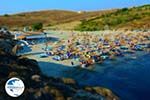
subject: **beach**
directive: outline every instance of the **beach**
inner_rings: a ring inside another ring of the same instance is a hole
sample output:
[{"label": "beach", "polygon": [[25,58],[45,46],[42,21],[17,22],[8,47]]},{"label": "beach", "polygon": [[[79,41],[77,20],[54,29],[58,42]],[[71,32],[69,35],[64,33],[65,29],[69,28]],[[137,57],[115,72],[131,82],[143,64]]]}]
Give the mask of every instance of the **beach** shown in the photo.
[{"label": "beach", "polygon": [[[47,31],[47,37],[50,37],[50,40],[44,40],[44,42],[38,43],[31,45],[31,52],[26,53],[24,56],[28,57],[32,59],[36,59],[38,61],[48,62],[55,63],[68,66],[73,66],[71,67],[83,65],[88,66],[95,64],[93,63],[101,63],[106,59],[110,59],[114,60],[119,56],[124,56],[127,54],[135,53],[137,51],[146,50],[144,51],[149,51],[149,47],[145,47],[145,46],[149,46],[150,41],[149,40],[150,33],[148,32],[140,32],[126,31],[128,32],[122,31],[111,31],[91,32],[61,32],[63,31],[55,32],[51,32]],[[137,58],[133,56],[131,58],[135,59]],[[138,36],[139,34],[139,38],[137,38]]]},{"label": "beach", "polygon": [[[150,57],[149,47],[145,47],[144,49],[137,48],[139,49],[134,50],[134,52],[130,52],[125,48],[127,47],[131,50],[130,44],[126,44],[124,40],[123,42],[124,46],[122,51],[123,55],[116,56],[115,59],[106,58],[102,63],[95,63],[86,68],[78,67],[75,66],[76,65],[80,65],[80,62],[73,59],[68,58],[68,59],[58,61],[53,59],[54,56],[52,56],[40,57],[41,54],[46,54],[44,53],[48,52],[43,49],[41,49],[46,47],[45,43],[41,43],[34,45],[31,46],[32,49],[31,54],[25,56],[32,59],[36,59],[38,62],[41,70],[44,74],[48,76],[59,77],[73,78],[74,79],[81,85],[98,86],[108,87],[109,88],[121,98],[121,100],[140,100],[144,98],[142,97],[148,97],[150,96],[146,95],[150,89],[148,88],[146,89],[145,87],[149,87],[149,81],[147,80],[150,72],[148,71],[150,65],[149,61]],[[94,41],[95,39],[96,41],[95,36],[100,38],[105,37],[106,34],[110,40],[108,41],[114,41],[116,38],[116,36],[121,36],[123,39],[125,35],[125,39],[131,39],[128,37],[132,37],[135,44],[149,44],[150,42],[148,39],[142,38],[148,36],[150,36],[149,32],[120,32],[122,31],[117,32],[113,31],[110,34],[109,30],[104,32],[93,32],[89,33],[85,32],[83,33],[83,37],[81,33],[77,34],[70,32],[62,32],[64,33],[59,32],[49,33],[48,35],[55,38],[58,38],[58,41],[48,41],[48,46],[57,48],[60,47],[55,45],[69,44],[68,43],[68,39],[72,39],[74,35],[78,37],[82,40],[84,40],[86,36],[94,36]],[[106,51],[108,48],[108,52],[110,52],[109,49],[111,47],[106,44]],[[74,63],[74,67],[71,63],[73,61]],[[114,48],[118,48],[121,46],[117,46]],[[126,34],[124,35],[119,35],[121,34]],[[107,43],[111,43],[113,42],[109,42]],[[81,52],[85,52],[85,49],[84,51]],[[140,38],[135,38],[138,37]],[[100,43],[102,42],[101,40]]]}]

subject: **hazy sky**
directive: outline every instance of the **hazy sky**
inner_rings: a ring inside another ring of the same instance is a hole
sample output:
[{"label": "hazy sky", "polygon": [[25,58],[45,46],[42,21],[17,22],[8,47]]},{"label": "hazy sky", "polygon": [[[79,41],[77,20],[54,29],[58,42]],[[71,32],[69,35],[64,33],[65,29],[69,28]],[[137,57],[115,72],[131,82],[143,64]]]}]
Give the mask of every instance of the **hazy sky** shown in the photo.
[{"label": "hazy sky", "polygon": [[25,12],[30,11],[45,10],[54,9],[71,10],[77,10],[75,11],[84,10],[100,10],[105,9],[118,8],[129,7],[141,5],[146,4],[150,4],[150,0],[1,0],[0,3],[0,14],[4,14],[9,13],[7,14],[14,13]]}]

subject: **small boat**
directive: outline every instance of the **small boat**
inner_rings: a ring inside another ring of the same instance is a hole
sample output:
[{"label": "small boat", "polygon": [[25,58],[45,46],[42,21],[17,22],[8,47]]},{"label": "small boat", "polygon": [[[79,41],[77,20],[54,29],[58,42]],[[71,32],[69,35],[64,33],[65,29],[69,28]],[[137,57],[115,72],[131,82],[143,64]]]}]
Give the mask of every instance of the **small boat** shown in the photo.
[{"label": "small boat", "polygon": [[45,53],[43,53],[38,56],[41,58],[45,58],[49,56]]}]

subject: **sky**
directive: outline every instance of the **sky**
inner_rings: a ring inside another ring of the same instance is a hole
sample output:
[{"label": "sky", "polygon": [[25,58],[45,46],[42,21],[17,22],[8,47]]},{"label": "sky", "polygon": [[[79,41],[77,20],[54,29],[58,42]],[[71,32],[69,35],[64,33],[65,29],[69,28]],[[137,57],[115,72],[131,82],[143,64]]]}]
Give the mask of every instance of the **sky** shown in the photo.
[{"label": "sky", "polygon": [[146,4],[150,4],[150,0],[1,0],[0,5],[0,15],[6,14],[10,14],[24,12],[34,11],[43,10],[54,10],[52,9],[69,10],[78,11],[85,10],[83,11],[101,10],[115,8],[119,8],[130,7],[142,5]]}]

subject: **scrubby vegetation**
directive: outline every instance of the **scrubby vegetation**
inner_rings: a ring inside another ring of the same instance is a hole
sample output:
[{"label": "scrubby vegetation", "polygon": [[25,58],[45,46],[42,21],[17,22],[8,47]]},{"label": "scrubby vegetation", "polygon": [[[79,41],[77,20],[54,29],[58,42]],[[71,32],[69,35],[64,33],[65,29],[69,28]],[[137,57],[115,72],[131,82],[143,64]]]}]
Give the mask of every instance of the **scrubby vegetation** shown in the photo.
[{"label": "scrubby vegetation", "polygon": [[9,15],[8,14],[4,14],[4,17],[9,17]]},{"label": "scrubby vegetation", "polygon": [[130,8],[126,8],[120,9],[115,12],[109,13],[110,14],[105,14],[101,16],[96,17],[88,20],[83,20],[80,25],[76,27],[76,30],[85,31],[89,31],[104,30],[106,25],[107,25],[109,29],[116,29],[120,28],[133,29],[148,29],[150,26],[150,5],[145,5],[143,6]]},{"label": "scrubby vegetation", "polygon": [[32,29],[35,31],[43,29],[43,24],[41,23],[36,23],[32,25]]},{"label": "scrubby vegetation", "polygon": [[0,16],[0,26],[6,26],[13,29],[16,29],[16,27],[20,29],[22,29],[27,26],[33,28],[34,24],[41,23],[43,24],[43,28],[45,29],[66,30],[73,30],[73,29],[81,31],[91,31],[104,30],[106,27],[107,25],[107,29],[148,29],[150,26],[150,5],[143,5],[143,6],[128,8],[118,9],[99,11],[93,11],[81,13],[79,13],[72,11],[54,10],[44,11],[30,12],[26,13],[22,13],[11,15],[6,14],[2,16]]},{"label": "scrubby vegetation", "polygon": [[83,13],[79,13],[72,11],[56,10],[49,10],[45,11],[39,11],[35,12],[21,13],[17,14],[9,15],[9,17],[4,16],[0,16],[0,26],[7,26],[11,28],[23,28],[24,26],[28,26],[32,27],[33,24],[38,23],[43,23],[43,25],[44,27],[49,26],[47,27],[51,26],[56,25],[67,23],[68,23],[76,21],[81,21],[79,20],[87,19],[101,15],[105,13],[108,13],[116,11],[114,10],[99,11],[87,12]]}]

